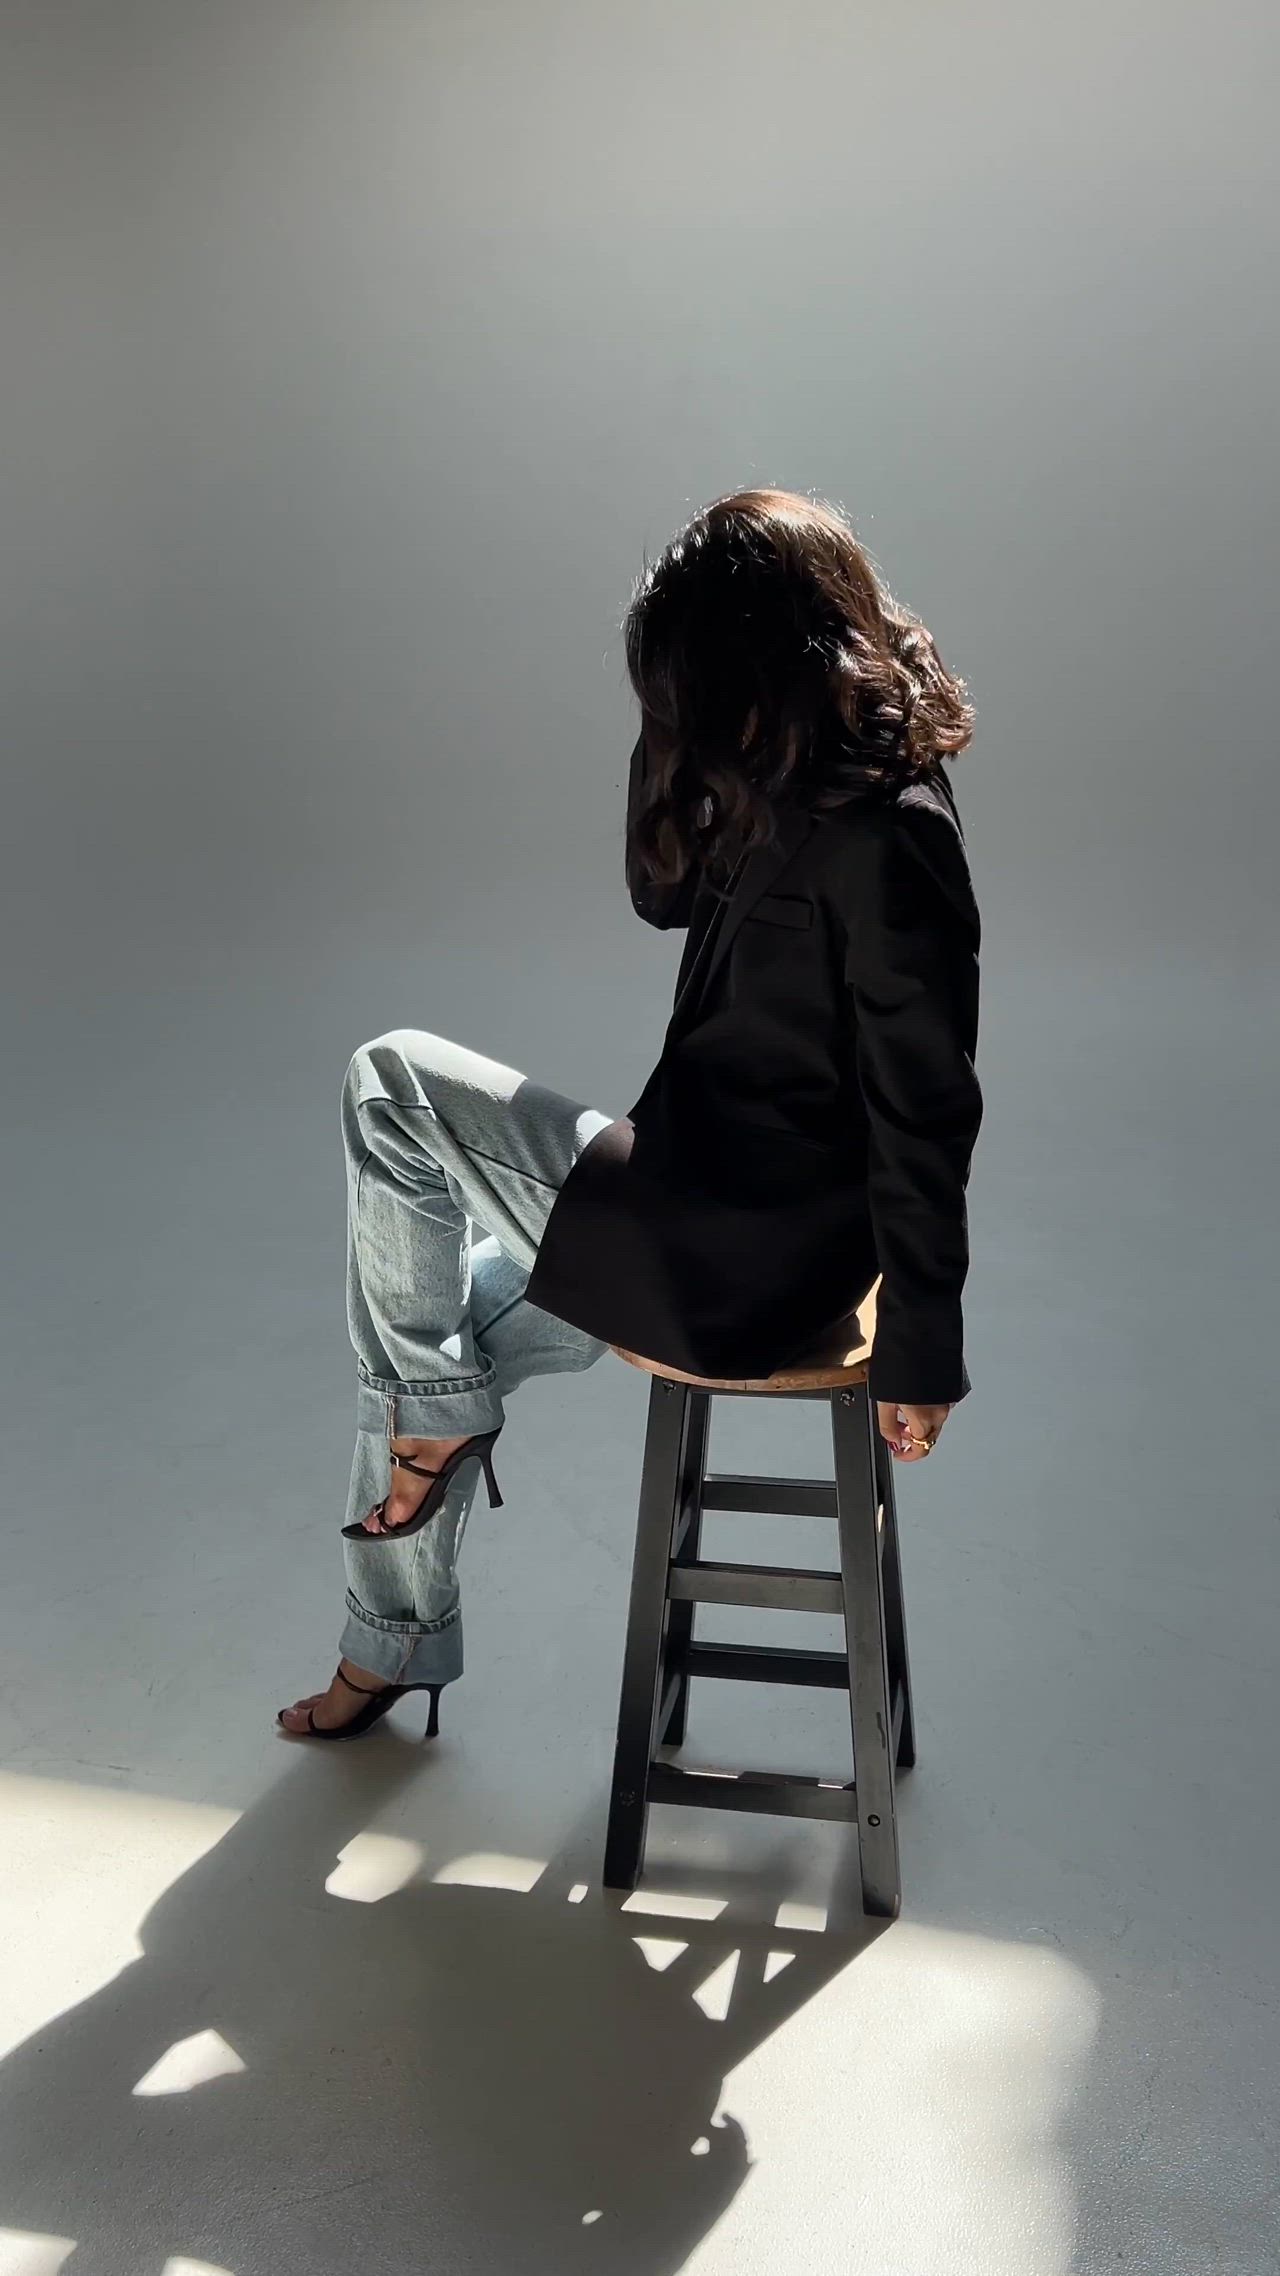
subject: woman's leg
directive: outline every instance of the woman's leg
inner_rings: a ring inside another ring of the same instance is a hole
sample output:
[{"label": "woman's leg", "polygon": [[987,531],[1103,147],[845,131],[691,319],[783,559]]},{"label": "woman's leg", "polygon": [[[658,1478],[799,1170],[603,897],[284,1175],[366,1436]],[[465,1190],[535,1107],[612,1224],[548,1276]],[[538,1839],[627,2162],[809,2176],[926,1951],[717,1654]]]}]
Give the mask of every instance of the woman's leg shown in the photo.
[{"label": "woman's leg", "polygon": [[343,1123],[349,1199],[348,1319],[361,1385],[384,1401],[389,1435],[464,1436],[495,1426],[503,1419],[494,1366],[476,1351],[470,1311],[472,1225],[495,1237],[504,1254],[531,1268],[554,1198],[585,1145],[610,1119],[446,1039],[415,1031],[396,1031],[362,1048],[352,1059],[343,1092]]},{"label": "woman's leg", "polygon": [[[478,1485],[478,1469],[469,1465],[437,1516],[407,1541],[345,1541],[348,1617],[339,1648],[350,1667],[375,1671],[388,1681],[447,1684],[463,1672],[463,1647],[457,1562],[463,1534]],[[476,1351],[494,1370],[494,1385],[502,1401],[524,1381],[536,1375],[585,1370],[603,1353],[604,1345],[525,1301],[529,1268],[506,1255],[491,1235],[473,1244],[471,1318]],[[349,1506],[353,1515],[368,1508],[386,1473],[386,1439],[374,1430],[359,1432]]]},{"label": "woman's leg", "polygon": [[[502,1422],[504,1392],[527,1373],[588,1364],[602,1348],[523,1302],[523,1287],[556,1194],[584,1146],[610,1119],[444,1039],[407,1029],[383,1037],[354,1054],[343,1089],[343,1119],[349,1197],[348,1314],[359,1382],[358,1434],[349,1501],[349,1523],[366,1515],[406,1474],[389,1470],[390,1446],[436,1468],[451,1444]],[[348,1625],[342,1644],[344,1666],[356,1682],[445,1681],[461,1670],[455,1555],[477,1476],[470,1465],[436,1519],[402,1543],[371,1529],[369,1543],[348,1543]],[[361,1701],[335,1678],[329,1692],[309,1700],[322,1727],[351,1719]],[[405,1509],[387,1516],[405,1515],[428,1489],[411,1478]],[[286,1728],[305,1727],[302,1708],[286,1716]]]}]

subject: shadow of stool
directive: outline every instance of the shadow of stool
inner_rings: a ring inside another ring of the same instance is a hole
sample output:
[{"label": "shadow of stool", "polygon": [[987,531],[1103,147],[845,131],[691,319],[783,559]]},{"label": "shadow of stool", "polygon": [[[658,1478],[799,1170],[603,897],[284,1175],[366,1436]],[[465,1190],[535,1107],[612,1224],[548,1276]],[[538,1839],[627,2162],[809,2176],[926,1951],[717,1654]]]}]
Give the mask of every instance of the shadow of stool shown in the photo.
[{"label": "shadow of stool", "polygon": [[[652,1377],[604,1871],[606,1886],[634,1890],[642,1869],[650,1804],[690,1805],[850,1822],[856,1826],[863,1905],[867,1915],[895,1918],[901,1897],[894,1775],[914,1762],[914,1738],[891,1454],[879,1434],[867,1380],[874,1321],[874,1294],[826,1348],[763,1380],[726,1380],[693,1376],[619,1349],[618,1356]],[[854,1777],[847,1783],[773,1772],[693,1770],[659,1757],[658,1749],[677,1750],[684,1740],[690,1682],[696,1677],[846,1689],[849,1695]],[[706,1467],[712,1400],[723,1397],[823,1401],[831,1408],[833,1480],[709,1474]],[[823,1516],[836,1521],[838,1569],[816,1570],[707,1561],[700,1555],[703,1514],[709,1510]],[[694,1626],[695,1608],[702,1604],[841,1614],[846,1648],[833,1651],[699,1641]]]}]

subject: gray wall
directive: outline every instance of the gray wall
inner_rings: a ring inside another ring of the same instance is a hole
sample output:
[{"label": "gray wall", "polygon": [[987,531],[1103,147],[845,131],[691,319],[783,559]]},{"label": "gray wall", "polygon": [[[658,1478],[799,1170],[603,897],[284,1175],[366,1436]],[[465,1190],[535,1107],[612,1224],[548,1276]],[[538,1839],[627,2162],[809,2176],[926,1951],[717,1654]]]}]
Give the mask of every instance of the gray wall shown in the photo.
[{"label": "gray wall", "polygon": [[991,1423],[1064,1397],[1063,1324],[1120,1413],[1157,1402],[1182,1431],[1189,1321],[1216,1394],[1239,1405],[1267,1364],[1240,1297],[1275,1285],[1267,1089],[1275,1067],[1273,612],[1277,370],[1274,16],[1261,6],[924,7],[904,20],[841,6],[294,5],[40,4],[5,9],[4,513],[7,1022],[15,1235],[9,1386],[36,1451],[52,1362],[129,1435],[155,1362],[172,1411],[203,1414],[211,1380],[331,1405],[348,1369],[336,1284],[341,1200],[334,1094],[354,1043],[401,1022],[449,1031],[610,1108],[636,1095],[663,1026],[675,948],[636,925],[620,889],[620,782],[632,731],[616,625],[637,563],[697,500],[748,479],[815,487],[846,502],[891,575],[973,682],[982,726],[958,774],[988,926],[983,1071],[990,1109],[974,1189],[973,1359]]},{"label": "gray wall", "polygon": [[[27,1070],[67,1053],[113,1080],[121,1053],[187,1077],[289,1015],[293,1037],[336,1062],[373,1021],[455,1026],[578,1087],[627,1091],[656,1032],[654,955],[617,901],[617,791],[630,728],[615,627],[635,565],[697,500],[747,479],[815,487],[844,500],[892,576],[975,686],[982,732],[961,776],[989,918],[993,975],[1076,958],[1094,972],[1147,960],[1248,971],[1274,952],[1266,821],[1274,812],[1269,563],[1276,508],[1275,144],[1267,87],[1275,18],[1261,5],[916,8],[907,21],[845,6],[331,5],[40,5],[6,7],[5,749]],[[620,1035],[608,1013],[617,988],[642,1025]]]},{"label": "gray wall", "polygon": [[1060,1397],[1063,1323],[1124,1412],[1161,1334],[1157,1398],[1174,1402],[1194,1317],[1220,1395],[1238,1401],[1265,1353],[1244,1335],[1240,1291],[1274,1284],[1266,1088],[1276,1068],[1272,614],[1277,472],[1275,18],[1264,6],[917,7],[907,20],[843,6],[334,5],[9,4],[4,8],[4,659],[6,1019],[15,1265],[8,1319],[20,1430],[40,1449],[50,1364],[67,1365],[125,1434],[148,1427],[139,1387],[161,1355],[166,1404],[198,1419],[213,1381],[345,1401],[335,1089],[355,1043],[401,1022],[449,1031],[612,1109],[631,1103],[662,1033],[675,947],[635,924],[620,888],[620,786],[632,728],[616,625],[636,566],[696,501],[750,479],[837,496],[976,691],[981,732],[957,773],[988,925],[983,1070],[990,1111],[974,1185],[973,1364],[991,1422]]}]

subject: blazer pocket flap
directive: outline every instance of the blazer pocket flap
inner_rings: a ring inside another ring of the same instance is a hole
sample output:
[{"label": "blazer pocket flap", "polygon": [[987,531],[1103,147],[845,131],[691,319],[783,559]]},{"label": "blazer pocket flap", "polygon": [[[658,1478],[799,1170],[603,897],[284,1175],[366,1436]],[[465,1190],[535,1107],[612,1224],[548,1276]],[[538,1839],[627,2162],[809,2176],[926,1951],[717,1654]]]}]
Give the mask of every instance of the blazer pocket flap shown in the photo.
[{"label": "blazer pocket flap", "polygon": [[814,904],[803,897],[779,894],[764,894],[748,913],[747,922],[759,922],[792,929],[808,929],[812,927],[814,916]]}]

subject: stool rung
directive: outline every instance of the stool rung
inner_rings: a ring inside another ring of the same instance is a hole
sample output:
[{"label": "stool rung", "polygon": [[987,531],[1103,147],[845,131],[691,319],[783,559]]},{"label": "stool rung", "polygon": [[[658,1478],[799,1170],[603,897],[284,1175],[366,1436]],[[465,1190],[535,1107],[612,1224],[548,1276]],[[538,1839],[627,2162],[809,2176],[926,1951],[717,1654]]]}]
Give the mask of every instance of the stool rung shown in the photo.
[{"label": "stool rung", "polygon": [[782,1773],[751,1771],[721,1773],[686,1769],[674,1764],[653,1763],[649,1776],[649,1799],[659,1803],[750,1811],[766,1814],[850,1822],[857,1820],[857,1806],[855,1786]]},{"label": "stool rung", "polygon": [[703,1485],[702,1504],[705,1510],[732,1511],[779,1515],[811,1515],[835,1518],[837,1514],[834,1482],[805,1479],[792,1480],[737,1474],[714,1474],[708,1476]]},{"label": "stool rung", "polygon": [[685,1676],[802,1685],[847,1690],[849,1678],[848,1660],[843,1652],[793,1649],[782,1646],[755,1646],[733,1643],[693,1642],[674,1657],[677,1671]]},{"label": "stool rung", "polygon": [[667,1594],[673,1600],[763,1609],[794,1610],[839,1614],[843,1608],[843,1590],[840,1575],[805,1569],[699,1561],[670,1567]]}]

